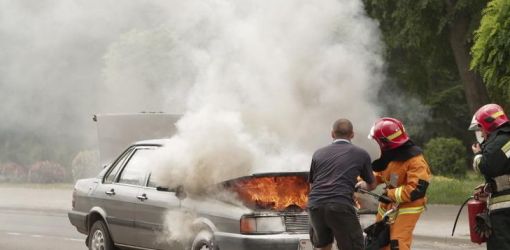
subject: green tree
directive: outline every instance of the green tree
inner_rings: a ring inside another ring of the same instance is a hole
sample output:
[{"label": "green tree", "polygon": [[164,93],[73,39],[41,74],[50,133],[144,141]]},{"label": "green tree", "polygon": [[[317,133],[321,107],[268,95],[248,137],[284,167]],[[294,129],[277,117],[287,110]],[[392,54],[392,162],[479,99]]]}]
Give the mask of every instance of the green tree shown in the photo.
[{"label": "green tree", "polygon": [[475,34],[475,41],[471,49],[472,56],[471,67],[479,72],[482,76],[493,100],[505,106],[506,110],[510,110],[510,15],[510,1],[506,0],[491,0],[484,10],[480,25]]},{"label": "green tree", "polygon": [[[482,1],[465,0],[364,0],[368,14],[379,20],[384,39],[388,47],[389,73],[399,79],[399,85],[411,93],[417,93],[423,98],[434,95],[443,96],[447,93],[453,93],[457,85],[461,84],[469,111],[473,112],[482,105],[488,102],[487,91],[479,75],[469,69],[470,58],[469,51],[473,28],[478,24],[481,11],[484,7]],[[436,102],[438,97],[432,97]]]}]

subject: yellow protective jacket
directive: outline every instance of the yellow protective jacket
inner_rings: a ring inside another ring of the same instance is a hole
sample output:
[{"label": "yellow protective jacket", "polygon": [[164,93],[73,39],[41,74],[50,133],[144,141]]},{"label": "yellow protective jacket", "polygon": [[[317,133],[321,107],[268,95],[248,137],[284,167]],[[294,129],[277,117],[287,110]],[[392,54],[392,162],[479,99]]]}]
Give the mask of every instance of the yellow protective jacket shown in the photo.
[{"label": "yellow protective jacket", "polygon": [[[379,172],[375,172],[375,175],[377,183],[386,183],[387,187],[387,194],[390,199],[399,204],[399,210],[398,214],[404,214],[421,213],[424,209],[426,202],[426,191],[430,182],[431,174],[430,169],[422,154],[419,154],[404,161],[390,161],[385,169]],[[383,204],[381,203],[379,207],[379,216],[382,216],[391,205]]]}]

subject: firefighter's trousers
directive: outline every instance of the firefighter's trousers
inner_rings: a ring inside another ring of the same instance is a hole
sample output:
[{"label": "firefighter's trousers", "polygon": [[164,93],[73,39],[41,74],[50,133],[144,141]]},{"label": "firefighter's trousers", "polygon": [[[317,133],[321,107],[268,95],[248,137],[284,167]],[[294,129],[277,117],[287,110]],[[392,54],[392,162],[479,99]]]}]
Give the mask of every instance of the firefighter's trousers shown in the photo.
[{"label": "firefighter's trousers", "polygon": [[[421,214],[421,213],[398,214],[393,224],[390,225],[390,244],[382,249],[387,250],[407,250],[411,249],[412,237],[415,226]],[[377,221],[381,220],[382,218],[380,214],[377,214]]]},{"label": "firefighter's trousers", "polygon": [[510,208],[505,208],[507,209],[502,209],[497,211],[491,212],[490,216],[490,220],[492,225],[492,234],[487,241],[487,250],[491,250],[510,249]]}]

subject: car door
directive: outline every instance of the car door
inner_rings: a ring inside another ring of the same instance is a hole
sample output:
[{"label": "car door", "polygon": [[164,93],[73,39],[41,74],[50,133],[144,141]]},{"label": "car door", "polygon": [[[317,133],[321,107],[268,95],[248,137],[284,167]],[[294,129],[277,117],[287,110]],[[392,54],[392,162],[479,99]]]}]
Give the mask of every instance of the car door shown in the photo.
[{"label": "car door", "polygon": [[134,151],[134,148],[129,148],[113,163],[103,179],[101,185],[98,186],[94,192],[94,196],[97,201],[92,203],[98,204],[104,211],[106,216],[106,222],[112,238],[116,244],[124,244],[128,245],[135,244],[134,217],[134,212],[136,200],[136,194],[133,199],[131,194],[136,188],[117,184],[121,172]]},{"label": "car door", "polygon": [[100,191],[102,196],[104,192],[104,203],[103,207],[107,215],[106,219],[113,239],[116,244],[133,246],[137,246],[137,231],[134,225],[135,213],[136,206],[139,200],[137,198],[141,188],[145,185],[147,170],[143,164],[139,164],[141,151],[146,147],[133,147],[133,148],[120,159],[114,167],[112,172],[119,171],[114,177],[107,176]]},{"label": "car door", "polygon": [[138,230],[139,243],[141,247],[155,249],[175,249],[174,242],[169,241],[168,233],[165,231],[168,229],[164,223],[168,223],[167,218],[169,211],[179,209],[180,200],[177,198],[173,189],[157,189],[158,184],[151,180],[151,176],[149,173],[148,177],[147,186],[141,190],[140,197],[143,197],[138,204],[135,219],[135,225]]}]

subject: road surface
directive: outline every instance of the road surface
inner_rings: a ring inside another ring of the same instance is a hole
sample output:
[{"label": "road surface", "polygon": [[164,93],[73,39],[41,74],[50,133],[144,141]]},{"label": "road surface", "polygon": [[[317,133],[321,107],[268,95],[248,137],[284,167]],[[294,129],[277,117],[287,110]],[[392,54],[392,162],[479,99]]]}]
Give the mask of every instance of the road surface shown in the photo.
[{"label": "road surface", "polygon": [[[9,197],[0,201],[0,250],[31,250],[35,249],[42,250],[51,249],[82,250],[86,249],[84,242],[86,236],[77,232],[75,228],[69,223],[66,211],[71,208],[72,188],[51,189],[47,188],[0,187],[0,197]],[[468,232],[466,221],[467,216],[463,214],[459,223],[456,235],[461,236],[454,240],[450,236],[452,223],[458,208],[454,206],[438,206],[430,205],[429,210],[424,213],[415,231],[416,235],[440,236],[438,237],[415,237],[412,250],[430,250],[453,249],[478,250],[486,249],[484,245],[467,244],[466,232]]]},{"label": "road surface", "polygon": [[[63,211],[34,211],[26,209],[4,209],[0,208],[0,249],[5,250],[31,250],[35,249],[42,250],[66,249],[71,250],[82,250],[86,249],[84,242],[85,236],[77,232],[71,225],[68,220],[66,213]],[[458,249],[467,249],[480,250],[486,248],[472,244],[468,244],[457,242],[438,242],[431,239],[426,239],[416,238],[412,249],[421,250]]]},{"label": "road surface", "polygon": [[0,209],[0,249],[5,250],[26,250],[37,249],[39,250],[70,249],[82,250],[87,249],[84,243],[85,235],[79,234],[69,222],[66,214],[62,212],[49,212],[45,211],[41,212],[26,210],[22,210]]}]

